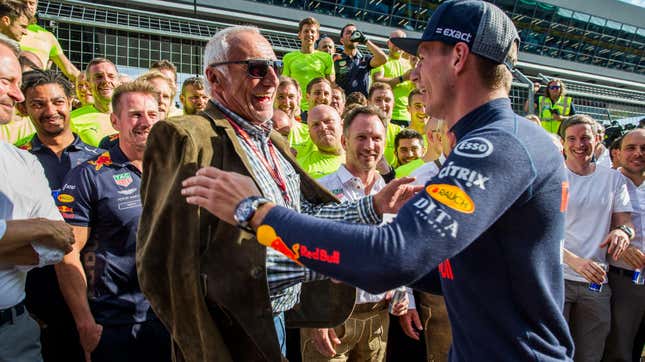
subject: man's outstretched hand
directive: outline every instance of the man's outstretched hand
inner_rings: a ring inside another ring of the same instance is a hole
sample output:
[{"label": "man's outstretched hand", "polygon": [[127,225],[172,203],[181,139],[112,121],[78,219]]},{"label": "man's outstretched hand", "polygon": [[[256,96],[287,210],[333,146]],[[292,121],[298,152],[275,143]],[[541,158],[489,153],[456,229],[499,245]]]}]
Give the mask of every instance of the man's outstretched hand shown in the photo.
[{"label": "man's outstretched hand", "polygon": [[412,177],[402,177],[404,178],[395,179],[390,182],[380,191],[373,196],[375,210],[380,215],[387,213],[396,214],[401,207],[418,192],[425,187],[421,185],[408,185],[416,179]]}]

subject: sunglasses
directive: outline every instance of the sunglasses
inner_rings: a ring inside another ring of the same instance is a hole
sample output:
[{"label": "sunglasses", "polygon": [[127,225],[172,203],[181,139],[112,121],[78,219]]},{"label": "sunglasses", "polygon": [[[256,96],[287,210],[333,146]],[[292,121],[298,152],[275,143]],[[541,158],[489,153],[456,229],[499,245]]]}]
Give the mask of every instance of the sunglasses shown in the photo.
[{"label": "sunglasses", "polygon": [[278,77],[281,75],[283,67],[283,62],[279,60],[272,60],[254,59],[249,60],[235,61],[230,61],[214,63],[210,64],[209,67],[215,67],[223,65],[232,64],[247,64],[247,73],[249,77],[259,79],[263,78],[267,75],[269,67],[273,67],[274,71]]},{"label": "sunglasses", "polygon": [[548,89],[553,90],[558,90],[562,87],[558,85],[551,85],[553,86],[549,86]]}]

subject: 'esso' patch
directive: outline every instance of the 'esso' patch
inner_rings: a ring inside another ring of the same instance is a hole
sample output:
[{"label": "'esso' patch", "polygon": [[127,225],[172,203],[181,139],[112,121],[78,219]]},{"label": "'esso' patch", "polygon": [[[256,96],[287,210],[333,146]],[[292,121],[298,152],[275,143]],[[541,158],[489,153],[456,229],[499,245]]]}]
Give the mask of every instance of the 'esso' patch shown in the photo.
[{"label": "'esso' patch", "polygon": [[493,146],[490,141],[484,138],[480,137],[474,137],[462,141],[457,145],[453,151],[456,154],[464,157],[477,158],[484,158],[490,155],[493,151]]}]

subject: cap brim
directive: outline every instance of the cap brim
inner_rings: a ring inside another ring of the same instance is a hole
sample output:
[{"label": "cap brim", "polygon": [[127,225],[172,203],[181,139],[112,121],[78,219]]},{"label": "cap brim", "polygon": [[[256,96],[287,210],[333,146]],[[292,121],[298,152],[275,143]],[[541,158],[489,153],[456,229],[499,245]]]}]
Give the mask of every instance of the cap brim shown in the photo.
[{"label": "cap brim", "polygon": [[420,43],[424,40],[416,38],[408,38],[400,37],[398,38],[391,38],[390,40],[395,46],[412,55],[416,56]]}]

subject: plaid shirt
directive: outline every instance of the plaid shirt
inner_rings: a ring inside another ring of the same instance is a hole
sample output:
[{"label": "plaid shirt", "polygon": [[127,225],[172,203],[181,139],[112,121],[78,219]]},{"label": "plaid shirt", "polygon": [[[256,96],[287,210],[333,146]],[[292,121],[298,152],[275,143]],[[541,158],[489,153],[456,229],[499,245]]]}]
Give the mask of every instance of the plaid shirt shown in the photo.
[{"label": "plaid shirt", "polygon": [[[243,138],[237,133],[238,140],[246,154],[252,167],[251,172],[258,184],[262,195],[278,205],[287,207],[299,212],[327,219],[357,223],[379,223],[381,219],[374,209],[372,196],[365,197],[355,202],[315,205],[304,199],[300,189],[300,176],[280,152],[276,152],[279,172],[286,182],[289,199],[288,204],[283,196],[280,188],[262,162]],[[269,290],[272,307],[274,313],[282,312],[290,309],[299,302],[301,282],[324,278],[324,277],[298,265],[278,252],[271,248],[267,248],[266,267]],[[276,168],[269,150],[269,135],[273,125],[270,120],[261,125],[252,124],[216,101],[211,99],[215,106],[225,115],[246,131],[271,167]]]}]

